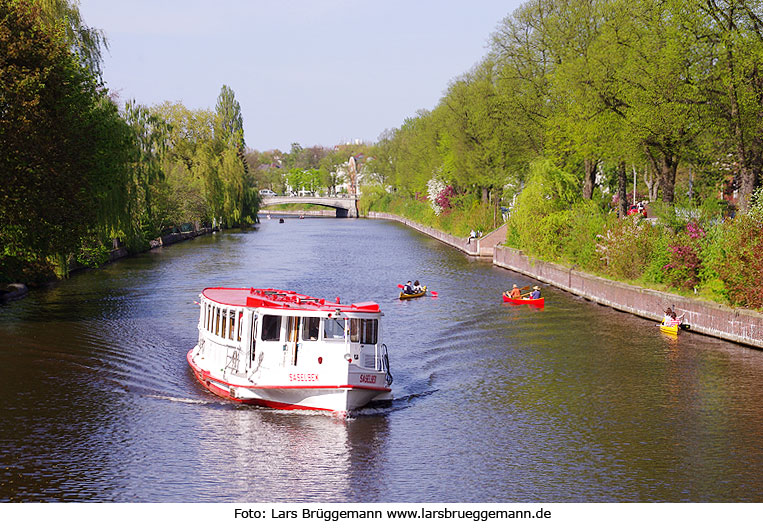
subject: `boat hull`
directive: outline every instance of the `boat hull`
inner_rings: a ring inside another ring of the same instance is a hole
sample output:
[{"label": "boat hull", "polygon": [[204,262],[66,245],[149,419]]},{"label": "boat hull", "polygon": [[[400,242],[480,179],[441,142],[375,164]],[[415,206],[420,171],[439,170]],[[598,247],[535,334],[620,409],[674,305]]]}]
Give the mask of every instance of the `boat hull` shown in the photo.
[{"label": "boat hull", "polygon": [[209,371],[202,369],[193,361],[193,349],[187,354],[187,360],[197,380],[208,390],[216,395],[236,402],[259,405],[277,409],[294,410],[311,410],[337,412],[348,412],[365,406],[373,400],[385,400],[391,398],[391,388],[380,386],[342,385],[328,386],[284,386],[253,384],[242,384],[212,376]]},{"label": "boat hull", "polygon": [[667,334],[677,336],[679,330],[679,326],[678,325],[668,326],[664,325],[660,325],[660,331]]},{"label": "boat hull", "polygon": [[503,294],[503,301],[519,305],[529,305],[534,306],[540,308],[544,307],[545,302],[544,298],[532,299],[515,298],[511,298]]},{"label": "boat hull", "polygon": [[416,298],[422,297],[426,295],[427,289],[426,287],[423,287],[422,291],[418,293],[410,294],[406,294],[402,292],[400,293],[399,298],[401,300],[411,299]]}]

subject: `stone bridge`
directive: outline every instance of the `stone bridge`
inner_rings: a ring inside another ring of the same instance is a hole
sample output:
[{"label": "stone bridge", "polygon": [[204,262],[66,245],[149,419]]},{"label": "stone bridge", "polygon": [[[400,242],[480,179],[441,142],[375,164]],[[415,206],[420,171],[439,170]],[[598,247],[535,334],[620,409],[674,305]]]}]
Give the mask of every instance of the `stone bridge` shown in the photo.
[{"label": "stone bridge", "polygon": [[274,197],[262,197],[261,207],[265,210],[267,206],[286,204],[310,204],[330,207],[336,209],[336,217],[341,218],[351,217],[358,218],[357,197],[349,197],[345,198],[339,197],[298,197],[276,196]]}]

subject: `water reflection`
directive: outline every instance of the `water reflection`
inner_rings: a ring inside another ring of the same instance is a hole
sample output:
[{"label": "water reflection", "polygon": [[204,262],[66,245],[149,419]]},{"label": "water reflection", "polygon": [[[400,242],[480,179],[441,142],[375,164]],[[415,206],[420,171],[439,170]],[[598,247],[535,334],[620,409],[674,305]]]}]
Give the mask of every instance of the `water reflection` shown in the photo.
[{"label": "water reflection", "polygon": [[[281,224],[267,220],[257,232],[217,234],[156,251],[84,274],[0,308],[0,400],[0,499],[16,501],[265,501],[356,502],[667,501],[762,501],[763,472],[763,357],[760,352],[687,332],[675,338],[659,332],[654,323],[614,311],[544,286],[545,310],[503,303],[500,294],[521,277],[472,258],[397,224],[382,221],[307,219]],[[197,339],[198,293],[206,286],[273,286],[346,301],[378,300],[385,314],[382,338],[389,348],[395,399],[388,407],[365,410],[346,421],[322,414],[285,412],[235,405],[211,395],[193,379],[184,358]],[[417,278],[440,295],[399,302],[396,284]]]}]

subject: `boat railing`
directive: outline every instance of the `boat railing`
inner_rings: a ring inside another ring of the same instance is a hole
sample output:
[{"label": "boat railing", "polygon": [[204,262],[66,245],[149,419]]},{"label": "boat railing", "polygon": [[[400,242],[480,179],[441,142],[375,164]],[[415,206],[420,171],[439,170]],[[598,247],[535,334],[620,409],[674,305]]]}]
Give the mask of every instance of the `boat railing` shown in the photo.
[{"label": "boat railing", "polygon": [[388,353],[386,344],[381,344],[381,368],[385,373],[386,382],[388,386],[392,384],[393,378],[390,371]]},{"label": "boat railing", "polygon": [[235,347],[233,348],[228,348],[228,352],[226,361],[225,372],[229,371],[232,373],[238,373],[240,366],[240,352],[239,348]]}]

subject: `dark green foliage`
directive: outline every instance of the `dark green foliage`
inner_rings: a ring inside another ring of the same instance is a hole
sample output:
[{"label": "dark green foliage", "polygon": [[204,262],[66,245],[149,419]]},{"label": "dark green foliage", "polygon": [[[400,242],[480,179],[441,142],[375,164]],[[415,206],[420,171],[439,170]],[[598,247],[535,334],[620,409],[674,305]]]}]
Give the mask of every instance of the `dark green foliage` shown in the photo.
[{"label": "dark green foliage", "polygon": [[115,106],[105,98],[92,73],[73,56],[60,35],[50,33],[37,14],[32,2],[0,0],[0,172],[3,178],[3,190],[0,199],[2,257],[14,257],[23,261],[32,261],[58,255],[59,265],[67,260],[67,255],[77,251],[82,236],[98,224],[114,224],[112,204],[119,205],[120,175],[124,174],[126,140],[124,126],[120,124]]},{"label": "dark green foliage", "polygon": [[[121,116],[116,104],[108,97],[97,76],[103,34],[83,25],[76,5],[64,0],[0,0],[0,219],[0,280],[40,280],[54,273],[66,276],[70,262],[98,267],[107,260],[113,237],[123,239],[132,252],[147,249],[151,239],[183,222],[207,223],[215,219],[230,227],[253,222],[260,202],[243,155],[243,132],[240,109],[232,90],[224,86],[218,102],[218,114],[199,112],[207,122],[194,129],[181,120],[173,124],[152,110],[130,101]],[[171,143],[173,127],[200,133]],[[190,118],[194,125],[204,119]]]}]

